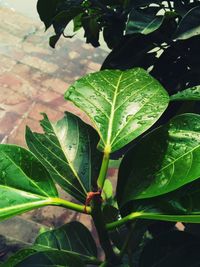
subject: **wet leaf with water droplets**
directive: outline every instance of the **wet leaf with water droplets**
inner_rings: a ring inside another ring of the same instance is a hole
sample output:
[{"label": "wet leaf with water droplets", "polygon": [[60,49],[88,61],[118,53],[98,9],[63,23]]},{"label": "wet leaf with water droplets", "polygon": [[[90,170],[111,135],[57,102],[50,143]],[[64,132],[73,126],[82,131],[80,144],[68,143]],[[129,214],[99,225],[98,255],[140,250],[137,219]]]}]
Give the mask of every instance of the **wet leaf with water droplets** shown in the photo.
[{"label": "wet leaf with water droplets", "polygon": [[162,114],[167,107],[169,100],[168,95],[159,82],[152,77],[144,70],[139,68],[124,71],[116,70],[106,70],[90,74],[78,80],[66,91],[65,96],[66,99],[71,101],[88,115],[92,121],[100,137],[100,141],[97,147],[102,151],[113,152],[121,148],[144,132],[154,124]]},{"label": "wet leaf with water droplets", "polygon": [[134,147],[129,151],[122,161],[119,171],[119,176],[117,188],[117,196],[119,205],[123,205],[132,200],[151,198],[171,192],[199,178],[200,174],[200,115],[194,114],[182,114],[172,119],[168,124],[153,131],[147,135]]},{"label": "wet leaf with water droplets", "polygon": [[175,94],[170,97],[170,100],[173,101],[192,101],[192,100],[196,101],[200,100],[200,84],[199,86],[191,87],[193,88],[188,88]]},{"label": "wet leaf with water droplets", "polygon": [[78,200],[83,203],[85,203],[87,192],[92,191],[92,184],[95,184],[98,174],[100,168],[102,155],[96,148],[98,140],[98,136],[92,127],[86,124],[80,119],[71,113],[67,112],[63,118],[55,123],[50,122],[47,116],[44,114],[44,119],[40,122],[45,134],[33,133],[28,127],[26,133],[26,141],[29,148],[40,160],[46,168],[52,177],[61,187]]},{"label": "wet leaf with water droplets", "polygon": [[52,204],[52,198],[57,197],[57,191],[53,182],[49,174],[44,167],[33,154],[24,148],[13,145],[7,145],[1,144],[0,147],[0,213],[0,220],[3,220],[13,216],[30,210],[39,207]]}]

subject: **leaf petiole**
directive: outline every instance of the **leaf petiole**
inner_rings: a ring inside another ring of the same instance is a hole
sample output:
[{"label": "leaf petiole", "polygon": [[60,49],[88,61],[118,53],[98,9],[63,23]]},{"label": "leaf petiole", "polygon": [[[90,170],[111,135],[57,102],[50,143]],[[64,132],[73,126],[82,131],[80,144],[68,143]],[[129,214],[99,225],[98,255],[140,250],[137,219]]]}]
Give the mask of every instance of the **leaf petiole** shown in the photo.
[{"label": "leaf petiole", "polygon": [[60,206],[65,208],[73,210],[79,212],[87,214],[91,214],[91,209],[90,207],[86,207],[83,205],[78,204],[59,198],[51,198],[50,205]]}]

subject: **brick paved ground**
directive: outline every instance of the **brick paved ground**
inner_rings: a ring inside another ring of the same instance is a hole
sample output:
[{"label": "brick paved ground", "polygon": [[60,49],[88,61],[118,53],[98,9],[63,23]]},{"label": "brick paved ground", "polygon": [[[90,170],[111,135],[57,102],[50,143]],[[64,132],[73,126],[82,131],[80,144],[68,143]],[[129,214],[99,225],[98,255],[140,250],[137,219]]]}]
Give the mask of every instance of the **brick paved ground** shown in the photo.
[{"label": "brick paved ground", "polygon": [[[46,112],[52,120],[60,118],[64,110],[68,110],[80,114],[80,112],[63,99],[63,94],[67,88],[74,80],[87,73],[97,71],[100,67],[107,53],[103,50],[99,49],[95,49],[78,39],[61,40],[55,50],[51,49],[48,45],[48,33],[44,33],[43,25],[36,23],[22,15],[5,8],[0,8],[0,15],[1,20],[0,31],[1,40],[0,45],[0,142],[5,143],[14,143],[20,145],[25,146],[24,134],[26,124],[36,131],[40,131],[40,127],[38,121],[41,117],[40,112]],[[78,219],[85,223],[91,228],[90,222],[88,220],[86,215],[78,215],[72,211],[67,212],[60,208],[56,209],[51,207],[47,207],[24,214],[21,218],[37,222],[47,226],[57,226],[73,219]],[[4,223],[5,227],[1,224],[0,231],[1,235],[8,223]],[[62,191],[61,193],[64,197],[68,198]],[[11,227],[16,224],[10,223]],[[23,238],[18,236],[18,239]],[[82,114],[81,116],[86,119]]]}]

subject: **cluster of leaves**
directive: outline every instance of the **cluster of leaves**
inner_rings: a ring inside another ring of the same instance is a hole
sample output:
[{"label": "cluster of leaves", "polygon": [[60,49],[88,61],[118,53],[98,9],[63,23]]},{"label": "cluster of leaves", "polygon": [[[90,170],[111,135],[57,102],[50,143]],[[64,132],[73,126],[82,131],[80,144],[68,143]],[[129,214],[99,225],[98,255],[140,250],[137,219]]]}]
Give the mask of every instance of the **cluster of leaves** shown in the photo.
[{"label": "cluster of leaves", "polygon": [[[15,215],[40,207],[48,205],[60,206],[91,215],[99,233],[109,234],[109,240],[103,240],[107,237],[99,235],[100,241],[106,256],[106,262],[101,262],[98,258],[96,244],[87,228],[78,222],[72,222],[57,229],[46,232],[40,235],[32,246],[19,252],[1,265],[2,267],[53,266],[85,267],[89,265],[130,267],[134,261],[138,267],[155,266],[173,266],[175,257],[179,265],[185,267],[199,265],[200,261],[198,249],[200,239],[186,232],[182,233],[172,230],[176,221],[200,223],[199,185],[200,169],[200,116],[193,113],[182,114],[175,117],[166,124],[159,127],[148,133],[123,156],[119,169],[116,194],[113,194],[109,180],[105,180],[109,163],[109,156],[146,132],[159,118],[167,108],[170,101],[193,100],[200,100],[200,87],[188,89],[169,98],[168,94],[158,81],[141,68],[136,68],[125,71],[113,70],[106,70],[87,75],[74,83],[66,92],[65,98],[73,103],[89,116],[95,129],[85,123],[73,114],[66,112],[63,118],[55,123],[51,122],[45,114],[41,123],[44,133],[36,133],[27,128],[26,133],[26,141],[30,151],[16,145],[0,144],[0,219],[3,220]],[[158,236],[152,226],[152,220],[160,220],[174,222],[169,228],[169,233]],[[92,200],[91,206],[84,206],[88,193],[92,191],[96,191],[99,186],[103,191],[104,202]],[[60,198],[56,189],[55,183],[59,184],[65,191],[76,199],[80,204],[73,203]],[[185,252],[192,251],[192,260],[186,259]],[[157,253],[153,256],[152,250],[158,246]],[[108,253],[115,247],[111,258]]]},{"label": "cluster of leaves", "polygon": [[53,25],[56,35],[50,38],[50,45],[54,47],[70,21],[74,21],[74,32],[83,27],[85,34],[86,42],[91,43],[95,47],[99,45],[99,35],[102,31],[104,39],[108,46],[112,50],[103,64],[102,69],[127,69],[135,67],[141,67],[150,71],[153,76],[161,82],[171,95],[175,92],[200,84],[200,60],[198,56],[200,52],[200,0],[170,0],[166,1],[156,0],[97,0],[93,1],[87,0],[38,0],[38,12],[47,29],[49,26]]}]

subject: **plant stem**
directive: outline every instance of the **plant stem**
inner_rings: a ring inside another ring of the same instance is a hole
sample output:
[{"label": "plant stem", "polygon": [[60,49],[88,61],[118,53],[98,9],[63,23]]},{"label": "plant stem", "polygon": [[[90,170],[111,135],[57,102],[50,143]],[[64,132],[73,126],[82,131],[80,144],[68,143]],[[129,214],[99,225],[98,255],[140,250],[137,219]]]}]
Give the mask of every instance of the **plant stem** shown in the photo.
[{"label": "plant stem", "polygon": [[101,197],[98,195],[96,195],[93,199],[91,205],[92,203],[92,209],[91,214],[96,228],[101,246],[104,251],[105,255],[107,261],[115,266],[119,263],[119,259],[115,253],[114,253],[109,237],[108,232],[107,232],[104,220],[101,209]]},{"label": "plant stem", "polygon": [[79,212],[89,214],[91,214],[91,209],[90,207],[86,207],[86,213],[85,210],[85,206],[73,203],[74,202],[67,201],[60,198],[52,198],[50,203],[49,205],[61,206],[62,207],[73,210]]},{"label": "plant stem", "polygon": [[137,218],[141,216],[141,213],[139,212],[136,212],[132,213],[126,216],[119,220],[115,221],[111,223],[106,224],[106,229],[108,230],[112,230],[119,227],[128,222]]},{"label": "plant stem", "polygon": [[98,187],[101,189],[103,189],[104,183],[105,181],[108,168],[110,154],[106,152],[104,152],[104,154],[101,167],[99,175],[97,182]]},{"label": "plant stem", "polygon": [[135,224],[132,224],[130,227],[129,233],[127,235],[121,250],[119,255],[120,257],[121,258],[122,258],[126,251],[130,241],[131,240],[134,229]]}]

